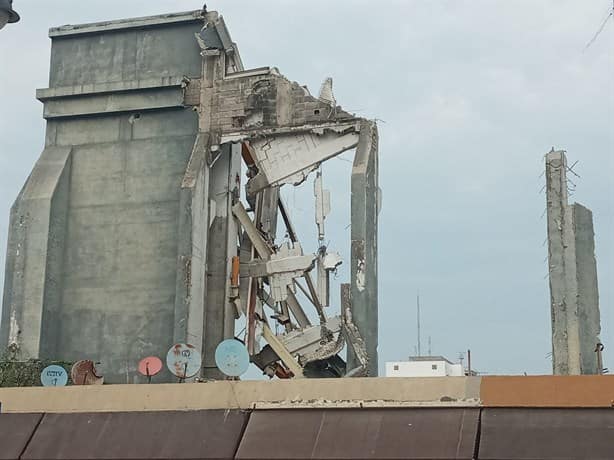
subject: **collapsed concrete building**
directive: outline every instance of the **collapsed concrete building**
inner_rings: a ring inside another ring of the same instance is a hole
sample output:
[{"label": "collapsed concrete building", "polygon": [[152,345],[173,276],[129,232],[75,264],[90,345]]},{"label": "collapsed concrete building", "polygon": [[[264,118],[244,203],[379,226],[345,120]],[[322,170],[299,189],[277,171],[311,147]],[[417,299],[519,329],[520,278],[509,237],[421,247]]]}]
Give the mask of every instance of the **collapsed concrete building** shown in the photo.
[{"label": "collapsed concrete building", "polygon": [[[231,39],[223,18],[216,12],[196,11],[160,16],[54,28],[49,31],[52,40],[49,88],[37,91],[47,123],[45,148],[11,210],[0,344],[23,358],[75,360],[86,358],[102,362],[107,383],[135,382],[138,359],[148,355],[164,356],[173,343],[191,343],[203,353],[203,378],[222,378],[214,360],[215,348],[222,340],[234,337],[237,318],[246,317],[246,344],[252,360],[269,376],[288,377],[377,375],[377,306],[378,136],[376,123],[354,116],[336,105],[329,79],[316,98],[303,86],[286,78],[275,68],[244,69],[237,46]],[[341,316],[328,315],[330,276],[341,260],[326,248],[324,223],[331,204],[318,167],[327,159],[356,148],[351,181],[351,280],[341,288]],[[314,177],[316,225],[320,248],[315,254],[305,254],[279,189],[299,184]],[[288,237],[282,242],[278,236],[278,215]],[[246,193],[242,199],[242,168],[247,170]],[[303,290],[314,314],[298,298]],[[277,335],[275,324],[284,330]]]},{"label": "collapsed concrete building", "polygon": [[567,163],[565,152],[553,150],[546,155],[546,184],[547,206],[548,249],[552,329],[552,352],[553,372],[557,375],[602,374],[600,332],[600,314],[592,212],[579,203],[568,204],[568,191],[569,183],[567,175],[570,169]]}]

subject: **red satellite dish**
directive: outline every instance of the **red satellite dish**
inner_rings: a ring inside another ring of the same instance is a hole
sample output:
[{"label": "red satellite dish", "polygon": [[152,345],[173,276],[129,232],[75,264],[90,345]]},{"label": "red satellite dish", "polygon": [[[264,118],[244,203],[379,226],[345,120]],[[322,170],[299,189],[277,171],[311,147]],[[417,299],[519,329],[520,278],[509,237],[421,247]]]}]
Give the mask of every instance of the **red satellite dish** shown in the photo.
[{"label": "red satellite dish", "polygon": [[144,376],[151,377],[157,374],[162,370],[163,364],[159,358],[154,356],[150,356],[143,359],[139,362],[138,368],[138,372]]},{"label": "red satellite dish", "polygon": [[94,362],[90,360],[81,360],[74,364],[71,370],[71,378],[74,385],[102,385],[104,381],[104,377],[98,375],[94,365]]}]

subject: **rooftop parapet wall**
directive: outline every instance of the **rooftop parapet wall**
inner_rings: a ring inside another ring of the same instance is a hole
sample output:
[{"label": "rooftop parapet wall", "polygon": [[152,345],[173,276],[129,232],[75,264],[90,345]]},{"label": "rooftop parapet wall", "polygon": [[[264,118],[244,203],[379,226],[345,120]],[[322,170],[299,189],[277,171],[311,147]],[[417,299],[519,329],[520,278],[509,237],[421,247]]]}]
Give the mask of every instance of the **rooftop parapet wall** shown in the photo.
[{"label": "rooftop parapet wall", "polygon": [[252,381],[222,381],[188,384],[138,385],[111,385],[84,387],[74,386],[62,388],[0,388],[0,397],[3,412],[78,412],[186,410],[221,409],[351,407],[438,406],[455,406],[470,407],[479,405],[480,377],[457,377],[453,378],[373,378]]},{"label": "rooftop parapet wall", "polygon": [[3,413],[43,412],[52,413],[93,412],[234,409],[306,409],[337,408],[430,407],[557,408],[611,408],[614,397],[614,376],[486,376],[481,377],[383,378],[325,379],[261,381],[223,381],[188,384],[75,386],[60,388],[0,388],[0,399]]}]

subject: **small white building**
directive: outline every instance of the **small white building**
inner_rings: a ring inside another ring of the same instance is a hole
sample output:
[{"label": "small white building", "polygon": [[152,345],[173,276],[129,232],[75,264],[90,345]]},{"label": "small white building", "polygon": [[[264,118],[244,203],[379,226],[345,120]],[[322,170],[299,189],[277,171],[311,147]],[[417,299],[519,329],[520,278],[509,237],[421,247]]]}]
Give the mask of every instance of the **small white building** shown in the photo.
[{"label": "small white building", "polygon": [[462,364],[455,364],[441,356],[411,356],[408,361],[386,362],[386,377],[434,377],[457,376],[464,376],[465,374]]}]

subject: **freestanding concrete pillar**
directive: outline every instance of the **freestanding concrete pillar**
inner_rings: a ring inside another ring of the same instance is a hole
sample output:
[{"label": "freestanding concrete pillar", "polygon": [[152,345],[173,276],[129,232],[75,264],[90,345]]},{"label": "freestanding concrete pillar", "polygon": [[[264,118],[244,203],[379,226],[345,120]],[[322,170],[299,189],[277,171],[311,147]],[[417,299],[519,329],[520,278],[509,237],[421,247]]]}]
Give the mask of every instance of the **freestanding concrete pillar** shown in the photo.
[{"label": "freestanding concrete pillar", "polygon": [[596,263],[594,252],[594,235],[591,211],[579,204],[568,205],[567,178],[567,161],[564,151],[552,151],[546,155],[547,201],[549,268],[551,303],[553,370],[554,374],[561,375],[595,374],[599,372],[595,347],[599,341],[600,325]]},{"label": "freestanding concrete pillar", "polygon": [[[352,318],[364,341],[368,357],[368,376],[378,376],[378,359],[377,355],[378,339],[378,288],[377,279],[378,269],[377,252],[379,197],[378,174],[378,132],[375,123],[364,120],[361,124],[360,136],[352,171],[351,188],[351,213],[352,217],[351,236],[351,287],[350,298]],[[348,349],[348,370],[358,367],[360,363],[350,346]]]}]

